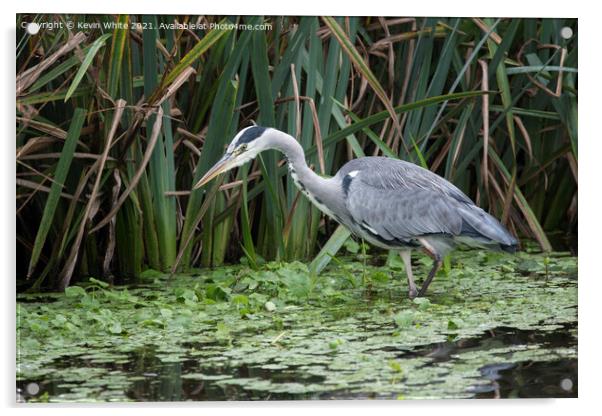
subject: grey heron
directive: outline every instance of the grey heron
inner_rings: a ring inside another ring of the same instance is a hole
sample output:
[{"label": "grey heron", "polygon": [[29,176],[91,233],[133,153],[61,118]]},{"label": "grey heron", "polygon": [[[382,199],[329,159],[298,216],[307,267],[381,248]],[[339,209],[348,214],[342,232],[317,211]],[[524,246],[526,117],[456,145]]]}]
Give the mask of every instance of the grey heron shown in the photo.
[{"label": "grey heron", "polygon": [[[288,161],[288,168],[294,182],[303,194],[324,213],[346,227],[355,235],[378,247],[399,252],[405,266],[409,289],[409,297],[424,296],[445,255],[458,244],[511,252],[516,250],[518,242],[499,221],[474,204],[466,195],[455,186],[435,173],[409,162],[386,157],[364,157],[348,161],[332,178],[324,178],[313,172],[307,165],[303,149],[294,137],[276,129],[257,126],[250,126],[240,131],[233,139],[222,158],[195,184],[194,189],[201,187],[218,175],[250,161],[264,150],[275,149],[283,153]],[[422,248],[433,260],[433,266],[418,292],[414,281],[411,263],[411,249]]]}]

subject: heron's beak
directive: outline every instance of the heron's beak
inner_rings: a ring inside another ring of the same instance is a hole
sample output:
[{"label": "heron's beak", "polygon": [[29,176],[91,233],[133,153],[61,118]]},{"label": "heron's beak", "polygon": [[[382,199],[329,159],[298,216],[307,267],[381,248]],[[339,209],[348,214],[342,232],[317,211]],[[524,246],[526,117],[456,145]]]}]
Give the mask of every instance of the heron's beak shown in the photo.
[{"label": "heron's beak", "polygon": [[213,167],[209,169],[203,177],[194,185],[193,189],[197,189],[201,187],[207,183],[220,174],[229,170],[234,167],[235,159],[231,154],[225,154]]}]

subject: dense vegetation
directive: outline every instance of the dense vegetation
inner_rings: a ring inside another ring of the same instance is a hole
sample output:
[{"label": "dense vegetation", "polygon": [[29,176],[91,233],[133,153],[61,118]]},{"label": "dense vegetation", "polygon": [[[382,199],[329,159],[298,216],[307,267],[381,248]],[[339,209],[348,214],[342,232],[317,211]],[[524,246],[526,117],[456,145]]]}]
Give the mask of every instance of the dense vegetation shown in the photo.
[{"label": "dense vegetation", "polygon": [[[246,17],[124,16],[68,16],[68,20],[90,23],[87,29],[43,29],[35,36],[21,29],[17,36],[16,163],[18,284],[24,288],[65,287],[79,276],[139,276],[145,269],[168,270],[217,265],[242,258],[253,268],[266,259],[309,260],[325,245],[335,251],[348,236],[325,218],[298,193],[275,151],[234,172],[231,180],[211,183],[205,188],[190,193],[191,185],[219,158],[236,131],[253,121],[287,131],[299,139],[316,171],[329,176],[350,158],[376,154],[397,157],[421,164],[449,179],[519,236],[535,239],[543,250],[551,250],[550,231],[577,232],[577,20],[543,19]],[[236,30],[208,25],[219,21],[253,25],[268,24],[265,30]],[[174,22],[207,24],[207,29],[191,30],[160,25]],[[18,16],[18,28],[22,21],[42,21],[42,16]],[[44,21],[66,22],[67,16],[43,16]]]}]

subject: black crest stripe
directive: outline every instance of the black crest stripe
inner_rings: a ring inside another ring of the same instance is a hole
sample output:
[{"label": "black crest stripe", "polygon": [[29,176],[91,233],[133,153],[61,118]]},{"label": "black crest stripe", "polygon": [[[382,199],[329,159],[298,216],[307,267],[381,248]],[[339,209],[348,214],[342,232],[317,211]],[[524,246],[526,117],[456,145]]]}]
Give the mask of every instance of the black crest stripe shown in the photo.
[{"label": "black crest stripe", "polygon": [[245,130],[245,131],[238,140],[237,143],[238,144],[248,143],[254,140],[263,134],[263,133],[266,129],[266,127],[258,126],[253,126]]}]

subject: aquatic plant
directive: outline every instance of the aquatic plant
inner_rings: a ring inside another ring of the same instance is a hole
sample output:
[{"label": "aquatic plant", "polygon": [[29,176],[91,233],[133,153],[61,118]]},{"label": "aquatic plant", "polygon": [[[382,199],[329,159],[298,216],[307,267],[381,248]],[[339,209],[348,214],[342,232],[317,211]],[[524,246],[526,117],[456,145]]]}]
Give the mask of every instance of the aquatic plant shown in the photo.
[{"label": "aquatic plant", "polygon": [[[92,279],[81,286],[70,286],[64,293],[19,295],[17,309],[17,380],[24,401],[198,400],[337,398],[436,398],[493,397],[501,388],[497,381],[515,368],[540,366],[552,383],[539,390],[537,382],[514,383],[502,395],[576,396],[576,390],[562,391],[559,383],[565,377],[576,382],[577,300],[576,259],[565,254],[519,254],[515,257],[461,251],[448,276],[442,275],[434,282],[430,299],[407,300],[399,274],[400,263],[383,266],[384,257],[372,256],[366,264],[345,259],[316,277],[301,263],[266,263],[258,271],[246,266],[230,266],[175,276],[171,281],[165,273],[148,273],[140,287],[109,287],[103,282]],[[40,386],[37,395],[26,394],[30,382]]]}]

